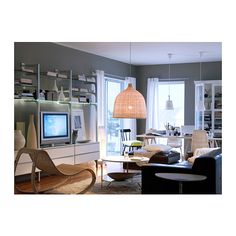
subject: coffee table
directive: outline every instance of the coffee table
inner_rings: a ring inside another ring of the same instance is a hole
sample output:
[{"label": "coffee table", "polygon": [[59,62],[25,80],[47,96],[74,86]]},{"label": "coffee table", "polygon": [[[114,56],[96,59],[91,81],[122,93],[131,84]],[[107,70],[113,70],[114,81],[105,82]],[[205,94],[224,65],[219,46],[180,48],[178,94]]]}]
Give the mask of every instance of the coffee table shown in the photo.
[{"label": "coffee table", "polygon": [[139,163],[141,164],[148,163],[149,159],[150,158],[144,157],[133,157],[115,156],[108,156],[101,159],[101,187],[102,185],[104,180],[103,171],[103,163],[106,162],[126,163],[127,163],[127,168],[126,172],[115,172],[107,173],[107,175],[113,180],[109,181],[110,183],[114,180],[119,181],[123,181],[129,178],[131,178],[138,173],[130,173],[128,168],[128,164],[131,163]]},{"label": "coffee table", "polygon": [[179,193],[182,194],[183,192],[183,182],[191,182],[202,181],[206,179],[207,177],[203,175],[192,174],[182,173],[156,173],[155,176],[156,176],[163,179],[176,181],[179,182]]}]

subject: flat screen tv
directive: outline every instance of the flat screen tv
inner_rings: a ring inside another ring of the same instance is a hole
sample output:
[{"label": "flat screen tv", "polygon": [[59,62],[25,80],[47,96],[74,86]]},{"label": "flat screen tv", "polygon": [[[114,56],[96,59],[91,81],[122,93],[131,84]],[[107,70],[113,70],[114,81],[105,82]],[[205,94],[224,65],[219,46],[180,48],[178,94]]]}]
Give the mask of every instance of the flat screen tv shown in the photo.
[{"label": "flat screen tv", "polygon": [[67,112],[50,112],[42,111],[41,114],[41,123],[40,121],[41,127],[41,144],[48,144],[65,143],[70,142],[70,130],[69,113]]}]

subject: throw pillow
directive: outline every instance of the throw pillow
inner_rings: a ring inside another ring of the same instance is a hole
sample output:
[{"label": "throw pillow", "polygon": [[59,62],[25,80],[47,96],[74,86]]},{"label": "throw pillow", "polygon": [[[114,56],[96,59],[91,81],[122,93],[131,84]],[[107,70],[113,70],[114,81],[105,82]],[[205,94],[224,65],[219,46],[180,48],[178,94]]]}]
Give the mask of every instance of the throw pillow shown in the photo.
[{"label": "throw pillow", "polygon": [[204,154],[206,154],[214,150],[220,149],[218,148],[197,148],[194,152],[193,156],[189,158],[188,157],[188,161],[191,163],[194,163],[195,159]]},{"label": "throw pillow", "polygon": [[172,148],[170,146],[161,144],[149,144],[151,145],[147,145],[143,147],[144,150],[152,152],[157,152],[161,151],[166,152],[170,151]]}]

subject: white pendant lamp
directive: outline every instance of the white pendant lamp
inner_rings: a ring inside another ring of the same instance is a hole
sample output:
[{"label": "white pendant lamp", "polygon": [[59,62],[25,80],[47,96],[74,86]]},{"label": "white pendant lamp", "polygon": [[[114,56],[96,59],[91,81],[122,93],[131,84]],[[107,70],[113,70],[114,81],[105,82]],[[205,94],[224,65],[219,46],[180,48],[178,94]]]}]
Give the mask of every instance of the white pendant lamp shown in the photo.
[{"label": "white pendant lamp", "polygon": [[[133,88],[131,83],[129,83],[127,88],[125,90],[118,94],[115,100],[113,112],[113,117],[116,118],[128,118],[145,119],[146,117],[146,107],[145,100],[142,94],[135,89]],[[130,78],[131,76],[131,42],[130,44]]]},{"label": "white pendant lamp", "polygon": [[[168,110],[174,110],[173,102],[170,98],[170,84],[169,86],[169,90],[168,101],[167,99],[165,109]],[[172,54],[170,53],[168,54],[169,60],[169,83],[170,81],[170,62]]]}]

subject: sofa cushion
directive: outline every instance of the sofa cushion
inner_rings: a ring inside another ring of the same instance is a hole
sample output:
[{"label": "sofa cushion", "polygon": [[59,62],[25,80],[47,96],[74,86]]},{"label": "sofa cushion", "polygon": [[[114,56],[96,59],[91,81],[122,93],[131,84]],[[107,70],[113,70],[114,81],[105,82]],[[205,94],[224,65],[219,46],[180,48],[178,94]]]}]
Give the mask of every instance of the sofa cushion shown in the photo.
[{"label": "sofa cushion", "polygon": [[167,145],[159,144],[149,144],[151,145],[147,145],[143,147],[144,150],[152,152],[160,152],[158,151],[167,152],[169,151],[173,148]]},{"label": "sofa cushion", "polygon": [[[213,154],[212,151],[221,149],[219,148],[197,148],[194,152],[193,156],[189,158],[188,157],[188,162],[189,162],[193,164],[196,158],[197,158],[206,154],[207,154],[208,157],[211,152],[213,156],[214,156],[214,152],[215,153],[214,151]],[[219,152],[218,150],[217,152]]]}]

